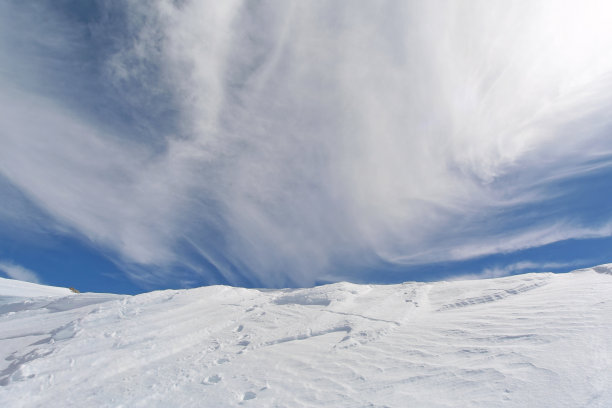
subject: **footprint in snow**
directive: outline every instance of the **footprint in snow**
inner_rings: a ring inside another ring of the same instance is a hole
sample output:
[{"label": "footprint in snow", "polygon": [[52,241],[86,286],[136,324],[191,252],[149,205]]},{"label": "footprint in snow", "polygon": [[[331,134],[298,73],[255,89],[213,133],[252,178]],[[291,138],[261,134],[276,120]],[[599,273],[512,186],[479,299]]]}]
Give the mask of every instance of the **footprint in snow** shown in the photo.
[{"label": "footprint in snow", "polygon": [[243,398],[244,401],[249,400],[255,399],[257,395],[256,394],[256,393],[249,391],[248,391],[244,393]]},{"label": "footprint in snow", "polygon": [[206,378],[203,382],[203,384],[210,385],[218,383],[222,380],[222,378],[219,374],[215,374]]}]

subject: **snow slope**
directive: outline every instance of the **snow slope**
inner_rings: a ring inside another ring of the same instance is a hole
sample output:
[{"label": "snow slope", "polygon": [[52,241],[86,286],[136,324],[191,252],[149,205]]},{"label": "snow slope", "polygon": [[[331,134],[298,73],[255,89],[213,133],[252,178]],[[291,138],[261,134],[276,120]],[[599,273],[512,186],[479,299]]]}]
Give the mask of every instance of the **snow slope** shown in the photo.
[{"label": "snow slope", "polygon": [[67,288],[48,286],[33,283],[10,279],[0,278],[0,299],[7,302],[7,298],[16,297],[33,297],[56,296],[66,296],[72,294],[73,292]]},{"label": "snow slope", "polygon": [[[292,407],[612,407],[612,264],[565,274],[530,274],[498,279],[375,286],[341,283],[308,289],[264,291],[219,286],[155,292],[134,296],[99,294],[70,294],[54,289],[33,293],[30,284],[0,279],[0,406],[5,407],[223,407],[227,406]],[[20,286],[24,297],[15,297]]]}]

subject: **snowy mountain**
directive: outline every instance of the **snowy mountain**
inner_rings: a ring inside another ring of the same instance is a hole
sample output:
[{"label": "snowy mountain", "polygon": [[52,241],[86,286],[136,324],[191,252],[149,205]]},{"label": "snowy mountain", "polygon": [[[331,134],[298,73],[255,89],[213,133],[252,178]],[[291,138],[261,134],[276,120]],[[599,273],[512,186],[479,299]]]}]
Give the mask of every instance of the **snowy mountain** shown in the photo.
[{"label": "snowy mountain", "polygon": [[562,274],[529,274],[497,279],[374,286],[341,283],[307,289],[287,290],[255,290],[220,286],[153,292],[135,296],[86,293],[77,295],[66,290],[0,278],[0,407],[223,407],[228,406],[289,407],[612,407],[612,264]]}]

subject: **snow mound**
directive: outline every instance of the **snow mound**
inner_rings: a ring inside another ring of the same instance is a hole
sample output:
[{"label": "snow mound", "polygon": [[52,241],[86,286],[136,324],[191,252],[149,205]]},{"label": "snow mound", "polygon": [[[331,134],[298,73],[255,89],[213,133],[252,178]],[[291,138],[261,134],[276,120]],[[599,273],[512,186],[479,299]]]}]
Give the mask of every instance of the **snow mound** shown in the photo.
[{"label": "snow mound", "polygon": [[53,296],[66,296],[72,294],[71,290],[67,288],[48,286],[27,282],[12,279],[0,278],[0,297],[30,297]]},{"label": "snow mound", "polygon": [[608,264],[604,264],[588,268],[581,269],[574,271],[574,273],[591,272],[593,272],[605,274],[612,274],[612,263]]},{"label": "snow mound", "polygon": [[605,265],[600,265],[592,268],[595,272],[599,273],[612,274],[612,264],[603,264]]},{"label": "snow mound", "polygon": [[0,407],[117,407],[226,407],[230,406],[281,407],[456,407],[612,407],[612,263],[566,274],[529,274],[497,279],[376,286],[342,283],[298,290],[257,290],[220,286],[152,292],[136,296],[66,293],[64,289],[0,280],[0,293],[10,293],[12,302],[0,305]]}]

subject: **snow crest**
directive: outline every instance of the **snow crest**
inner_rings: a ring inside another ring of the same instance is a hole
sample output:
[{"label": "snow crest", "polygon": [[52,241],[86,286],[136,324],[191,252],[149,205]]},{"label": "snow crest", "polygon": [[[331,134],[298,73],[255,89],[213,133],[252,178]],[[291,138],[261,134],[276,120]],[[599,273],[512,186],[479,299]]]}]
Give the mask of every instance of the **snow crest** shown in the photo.
[{"label": "snow crest", "polygon": [[376,286],[341,283],[307,289],[266,291],[218,286],[186,290],[157,291],[136,296],[97,294],[73,294],[37,288],[37,297],[30,297],[32,287],[23,286],[24,298],[19,296],[19,284],[0,280],[0,406],[13,407],[129,406],[134,407],[319,406],[342,407],[502,407],[550,406],[561,407],[612,407],[612,339],[612,263],[568,274],[529,274],[497,279]]}]

